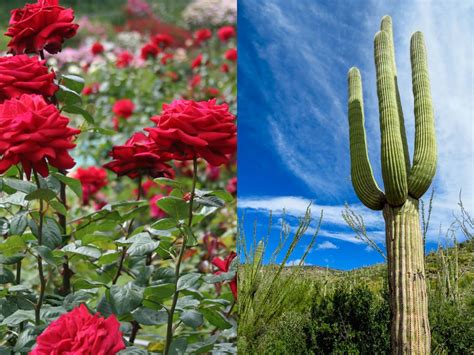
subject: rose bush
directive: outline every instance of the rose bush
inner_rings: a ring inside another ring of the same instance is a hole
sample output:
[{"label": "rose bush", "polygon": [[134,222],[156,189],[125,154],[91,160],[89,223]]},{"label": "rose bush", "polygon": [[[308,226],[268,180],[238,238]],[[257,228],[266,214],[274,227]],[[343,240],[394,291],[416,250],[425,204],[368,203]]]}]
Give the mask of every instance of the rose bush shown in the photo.
[{"label": "rose bush", "polygon": [[[235,283],[237,258],[228,259],[235,247],[236,221],[235,206],[236,172],[235,161],[236,63],[225,58],[225,51],[236,46],[235,35],[223,41],[218,34],[221,25],[203,24],[178,31],[180,38],[161,30],[175,27],[156,25],[160,30],[143,34],[103,30],[104,24],[93,24],[81,19],[68,21],[73,12],[54,1],[39,1],[15,12],[32,23],[29,40],[18,32],[18,50],[12,50],[8,60],[23,61],[12,72],[7,64],[2,74],[0,65],[0,93],[6,95],[0,104],[0,192],[0,353],[53,353],[60,350],[78,353],[171,354],[214,352],[235,353],[236,326],[233,290],[225,285]],[[79,48],[72,48],[63,44],[75,22],[81,23]],[[195,42],[192,34],[203,28],[210,30],[211,38]],[[136,16],[136,1],[128,5],[126,16]],[[201,53],[202,64],[191,69],[191,63]],[[35,21],[49,15],[47,25]],[[40,44],[48,33],[48,41]],[[150,17],[151,6],[145,12]],[[223,266],[215,258],[224,260]]]}]

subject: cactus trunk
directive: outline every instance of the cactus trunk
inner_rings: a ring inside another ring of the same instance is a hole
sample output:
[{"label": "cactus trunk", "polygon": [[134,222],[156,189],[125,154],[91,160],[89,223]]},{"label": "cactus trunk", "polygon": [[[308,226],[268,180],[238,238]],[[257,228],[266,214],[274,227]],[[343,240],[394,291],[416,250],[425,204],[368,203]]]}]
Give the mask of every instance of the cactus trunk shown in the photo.
[{"label": "cactus trunk", "polygon": [[402,207],[392,207],[386,203],[383,211],[386,225],[386,239],[388,262],[388,275],[389,275],[392,317],[391,330],[391,340],[392,354],[430,354],[430,331],[428,317],[428,307],[424,267],[423,244],[418,206],[418,201],[409,197]]},{"label": "cactus trunk", "polygon": [[367,144],[364,123],[364,111],[361,74],[357,68],[350,68],[348,75],[349,93],[348,108],[351,158],[351,176],[355,192],[363,204],[374,210],[383,210],[386,224],[386,243],[388,258],[388,275],[390,287],[392,318],[391,322],[392,354],[430,354],[430,334],[424,265],[424,244],[421,230],[418,206],[418,199],[427,191],[435,175],[437,158],[433,108],[431,100],[426,51],[422,34],[418,31],[412,35],[410,49],[412,69],[412,82],[414,98],[415,136],[413,161],[411,165],[406,138],[405,125],[398,86],[391,18],[386,16],[382,19],[381,30],[376,35],[374,41],[374,53],[376,68],[381,136],[381,164],[385,193],[381,191],[374,178],[367,151]]}]

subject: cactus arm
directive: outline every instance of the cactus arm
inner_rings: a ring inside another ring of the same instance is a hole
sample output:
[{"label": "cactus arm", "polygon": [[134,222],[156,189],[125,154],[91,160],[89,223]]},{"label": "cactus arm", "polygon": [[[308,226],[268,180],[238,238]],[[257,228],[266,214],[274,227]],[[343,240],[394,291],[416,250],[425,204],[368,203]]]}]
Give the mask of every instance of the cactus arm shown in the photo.
[{"label": "cactus arm", "polygon": [[358,69],[354,67],[349,70],[348,74],[349,94],[348,111],[350,134],[350,147],[352,183],[355,191],[361,202],[369,208],[375,210],[379,210],[383,209],[385,198],[383,193],[378,186],[373,173],[368,155],[365,128],[364,127],[364,114],[362,85],[360,73]]},{"label": "cactus arm", "polygon": [[389,36],[389,40],[391,56],[392,67],[394,78],[395,87],[396,93],[397,106],[399,121],[400,133],[402,140],[404,154],[405,164],[407,175],[410,170],[410,159],[405,127],[403,111],[401,103],[400,95],[398,85],[397,73],[395,55],[395,49],[393,37],[392,20],[390,16],[383,16],[381,23],[381,31],[385,31]]},{"label": "cactus arm", "polygon": [[400,133],[400,129],[395,88],[389,36],[385,31],[379,31],[376,35],[374,41],[375,60],[377,79],[377,90],[379,105],[381,136],[382,177],[384,182],[386,198],[388,203],[393,206],[400,206],[405,202],[408,195],[407,176],[402,139]]},{"label": "cactus arm", "polygon": [[436,163],[437,159],[434,117],[431,97],[429,77],[427,63],[426,50],[422,33],[418,31],[412,35],[410,50],[411,54],[412,76],[412,82],[414,98],[415,130],[415,147],[412,167],[408,179],[409,194],[415,198],[419,198],[428,190],[436,171]]}]

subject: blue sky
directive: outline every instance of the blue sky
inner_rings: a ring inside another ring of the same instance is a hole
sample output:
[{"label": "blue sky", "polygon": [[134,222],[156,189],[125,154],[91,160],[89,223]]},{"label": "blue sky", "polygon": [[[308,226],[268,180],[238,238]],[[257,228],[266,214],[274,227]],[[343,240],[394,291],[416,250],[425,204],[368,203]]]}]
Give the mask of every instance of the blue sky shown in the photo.
[{"label": "blue sky", "polygon": [[[361,70],[364,89],[366,124],[369,154],[377,181],[382,186],[380,163],[380,138],[372,39],[379,28],[381,18],[388,13],[393,19],[398,76],[410,148],[413,154],[414,126],[409,44],[411,34],[420,29],[425,35],[436,120],[439,159],[437,175],[433,184],[435,191],[431,229],[428,234],[428,248],[435,248],[440,238],[440,229],[445,232],[458,210],[457,201],[461,188],[464,204],[472,214],[474,203],[474,150],[473,63],[474,1],[361,1],[269,0],[263,1],[239,0],[238,19],[239,28],[238,107],[239,124],[238,169],[238,217],[245,215],[244,226],[247,237],[252,238],[254,221],[257,221],[257,238],[263,237],[268,229],[268,213],[272,210],[276,223],[285,209],[289,224],[294,226],[311,201],[315,218],[323,208],[325,217],[316,245],[305,261],[310,264],[345,269],[349,269],[382,261],[382,257],[358,241],[342,219],[341,212],[345,202],[364,217],[370,235],[384,247],[384,225],[381,213],[368,210],[357,200],[350,181],[347,111],[347,70],[354,65]],[[290,260],[298,260],[309,240],[313,225]],[[275,248],[279,235],[279,225],[274,223],[268,249]]]}]

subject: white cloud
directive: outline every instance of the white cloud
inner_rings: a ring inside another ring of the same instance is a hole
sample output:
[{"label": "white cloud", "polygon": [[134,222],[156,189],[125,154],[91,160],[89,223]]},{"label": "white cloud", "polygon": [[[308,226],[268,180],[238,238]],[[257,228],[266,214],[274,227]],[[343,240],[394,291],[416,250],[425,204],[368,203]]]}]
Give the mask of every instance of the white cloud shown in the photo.
[{"label": "white cloud", "polygon": [[[286,266],[299,266],[301,262],[301,259],[293,259],[295,260],[288,261],[286,264]],[[305,262],[301,265],[308,266],[312,266],[312,264]]]},{"label": "white cloud", "polygon": [[339,249],[339,247],[333,243],[329,241],[324,241],[324,242],[317,244],[316,249],[317,250],[338,249]]}]

